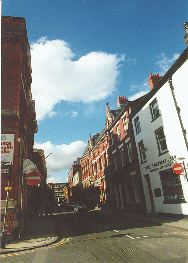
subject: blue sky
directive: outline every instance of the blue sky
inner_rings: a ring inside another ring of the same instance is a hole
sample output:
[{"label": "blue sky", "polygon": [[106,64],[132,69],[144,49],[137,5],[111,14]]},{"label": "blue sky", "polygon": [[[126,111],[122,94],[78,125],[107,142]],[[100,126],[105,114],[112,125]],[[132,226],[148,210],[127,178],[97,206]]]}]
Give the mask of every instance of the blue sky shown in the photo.
[{"label": "blue sky", "polygon": [[48,171],[48,182],[65,182],[72,164],[77,157],[81,157],[84,150],[90,133],[92,136],[104,128],[105,121],[106,101],[111,109],[117,109],[117,96],[126,96],[130,101],[148,92],[149,88],[147,81],[150,73],[158,73],[162,76],[186,48],[184,39],[185,31],[182,24],[187,21],[187,0],[157,0],[153,1],[145,0],[132,0],[128,1],[122,0],[71,0],[36,1],[32,0],[2,0],[2,15],[24,17],[26,21],[27,33],[31,51],[32,75],[32,93],[35,100],[38,125],[38,132],[35,136],[35,147],[44,149],[46,155],[53,153],[46,159]]}]

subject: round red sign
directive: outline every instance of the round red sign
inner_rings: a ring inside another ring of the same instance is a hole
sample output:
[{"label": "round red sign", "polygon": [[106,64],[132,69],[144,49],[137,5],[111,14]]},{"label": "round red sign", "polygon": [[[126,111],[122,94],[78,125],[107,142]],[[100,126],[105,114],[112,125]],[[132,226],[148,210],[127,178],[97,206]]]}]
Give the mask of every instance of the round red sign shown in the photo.
[{"label": "round red sign", "polygon": [[41,174],[40,173],[36,171],[34,171],[30,172],[27,176],[27,179],[26,179],[28,183],[28,184],[32,185],[32,186],[40,183],[41,179]]},{"label": "round red sign", "polygon": [[175,172],[173,173],[180,174],[183,172],[183,166],[181,164],[177,163],[176,162],[173,166],[173,170]]}]

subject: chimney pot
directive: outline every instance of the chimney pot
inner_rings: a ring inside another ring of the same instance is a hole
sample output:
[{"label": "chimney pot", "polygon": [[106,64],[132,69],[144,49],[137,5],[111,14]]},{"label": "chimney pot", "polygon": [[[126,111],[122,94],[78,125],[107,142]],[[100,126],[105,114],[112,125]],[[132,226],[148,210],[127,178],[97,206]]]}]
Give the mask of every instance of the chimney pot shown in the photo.
[{"label": "chimney pot", "polygon": [[151,77],[148,78],[148,82],[150,86],[150,90],[152,90],[162,77],[163,76],[159,76],[159,74],[153,74],[153,76],[151,72],[149,75]]},{"label": "chimney pot", "polygon": [[127,100],[126,96],[118,96],[117,103],[117,108],[121,108],[125,106],[127,104],[128,98]]}]

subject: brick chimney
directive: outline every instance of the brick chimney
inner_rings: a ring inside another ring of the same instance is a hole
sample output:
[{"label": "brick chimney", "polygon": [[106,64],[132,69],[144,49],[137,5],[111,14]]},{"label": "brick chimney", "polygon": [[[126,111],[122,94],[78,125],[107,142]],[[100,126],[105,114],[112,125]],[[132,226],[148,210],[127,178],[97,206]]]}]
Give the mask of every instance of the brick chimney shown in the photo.
[{"label": "brick chimney", "polygon": [[126,103],[127,105],[128,99],[126,97],[122,96],[118,96],[117,103],[117,108],[119,109],[125,107]]},{"label": "brick chimney", "polygon": [[150,73],[149,76],[150,76],[148,80],[148,82],[150,86],[150,90],[152,90],[162,77],[163,76],[159,76],[159,74],[154,74]]}]

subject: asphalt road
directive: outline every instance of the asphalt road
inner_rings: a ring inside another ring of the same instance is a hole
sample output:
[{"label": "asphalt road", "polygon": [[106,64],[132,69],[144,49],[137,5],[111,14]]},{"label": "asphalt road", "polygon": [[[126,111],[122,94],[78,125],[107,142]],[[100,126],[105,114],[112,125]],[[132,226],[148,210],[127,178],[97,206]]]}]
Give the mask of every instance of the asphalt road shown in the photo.
[{"label": "asphalt road", "polygon": [[34,250],[17,253],[13,255],[2,258],[2,262],[29,262],[39,263],[44,262],[50,262],[81,263],[89,262],[93,263],[98,262],[104,263],[117,262],[136,262],[140,263],[165,262],[163,263],[174,262],[182,263],[187,262],[187,258],[188,232],[175,228],[163,225],[156,225],[134,219],[127,218],[126,214],[119,212],[91,211],[78,213],[70,212],[65,212],[60,214],[54,215],[54,223],[56,227],[57,234],[61,237],[62,242],[43,248],[39,248]]}]

